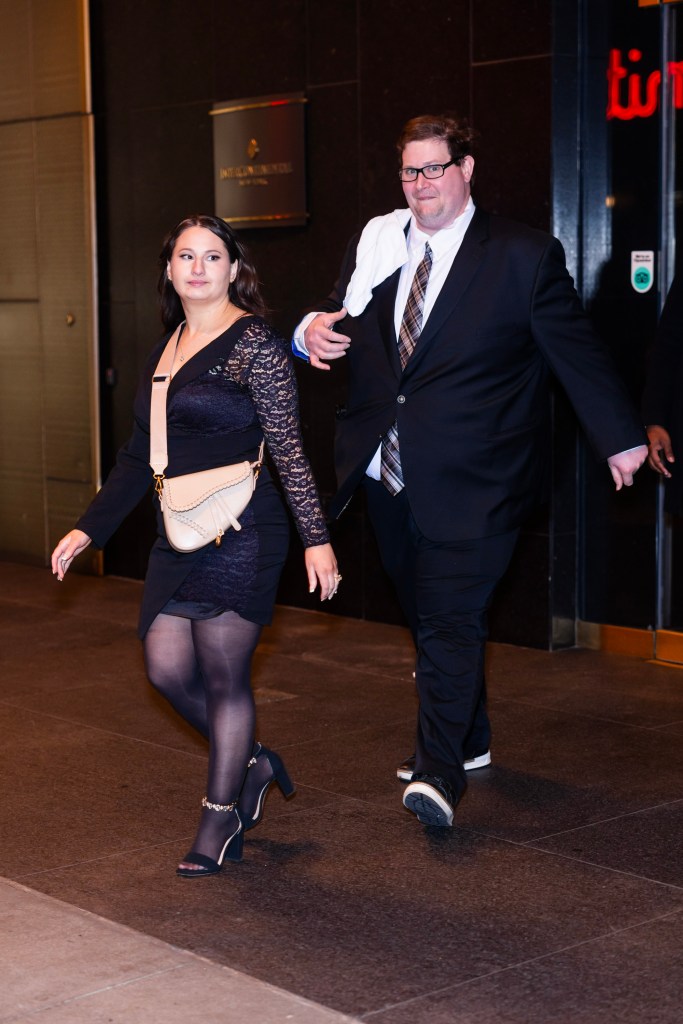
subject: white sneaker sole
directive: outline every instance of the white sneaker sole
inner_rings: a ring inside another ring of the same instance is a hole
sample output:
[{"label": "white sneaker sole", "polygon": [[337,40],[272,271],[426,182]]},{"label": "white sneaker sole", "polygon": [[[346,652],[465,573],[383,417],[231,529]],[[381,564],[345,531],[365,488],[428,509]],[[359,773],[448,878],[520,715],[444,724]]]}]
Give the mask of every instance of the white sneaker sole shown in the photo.
[{"label": "white sneaker sole", "polygon": [[487,751],[477,757],[465,760],[463,766],[465,771],[471,771],[491,765],[491,755],[490,751]]},{"label": "white sneaker sole", "polygon": [[415,814],[420,822],[428,826],[451,827],[453,820],[453,808],[438,791],[427,783],[419,781],[408,785],[403,796],[403,803],[405,807]]},{"label": "white sneaker sole", "polygon": [[[463,766],[465,771],[471,771],[491,765],[491,754],[489,750],[477,757],[465,760]],[[410,782],[413,774],[407,771],[403,771],[399,768],[396,773],[399,780],[407,782]]]}]

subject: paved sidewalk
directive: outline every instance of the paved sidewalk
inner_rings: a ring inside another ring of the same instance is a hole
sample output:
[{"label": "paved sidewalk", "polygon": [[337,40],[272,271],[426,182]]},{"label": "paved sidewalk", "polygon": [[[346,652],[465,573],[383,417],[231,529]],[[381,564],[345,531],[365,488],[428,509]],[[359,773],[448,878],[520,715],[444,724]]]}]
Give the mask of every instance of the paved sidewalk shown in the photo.
[{"label": "paved sidewalk", "polygon": [[0,1023],[21,1024],[107,1024],[215,1024],[342,1024],[356,1020],[183,950],[7,880],[0,880]]},{"label": "paved sidewalk", "polygon": [[304,610],[279,607],[259,646],[253,673],[259,739],[280,753],[298,790],[290,801],[273,787],[261,824],[246,836],[243,861],[207,879],[179,880],[174,869],[192,842],[206,776],[207,747],[148,685],[135,629],[141,588],[135,581],[72,575],[58,585],[48,570],[0,561],[0,1024],[183,1024],[359,1021],[378,1024],[680,1024],[683,981],[683,670],[579,648],[554,654],[492,643],[486,665],[493,730],[492,766],[472,772],[452,829],[423,828],[404,807],[395,767],[413,749],[416,706],[413,647],[407,629]]}]

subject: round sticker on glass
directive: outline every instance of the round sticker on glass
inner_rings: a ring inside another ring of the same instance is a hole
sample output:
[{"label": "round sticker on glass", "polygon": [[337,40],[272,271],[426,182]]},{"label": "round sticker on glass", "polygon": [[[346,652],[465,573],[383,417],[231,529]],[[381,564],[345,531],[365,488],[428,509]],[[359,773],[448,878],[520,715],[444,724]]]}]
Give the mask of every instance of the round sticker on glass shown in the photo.
[{"label": "round sticker on glass", "polygon": [[633,251],[631,254],[631,284],[635,291],[641,293],[645,293],[651,289],[654,281],[654,251]]}]

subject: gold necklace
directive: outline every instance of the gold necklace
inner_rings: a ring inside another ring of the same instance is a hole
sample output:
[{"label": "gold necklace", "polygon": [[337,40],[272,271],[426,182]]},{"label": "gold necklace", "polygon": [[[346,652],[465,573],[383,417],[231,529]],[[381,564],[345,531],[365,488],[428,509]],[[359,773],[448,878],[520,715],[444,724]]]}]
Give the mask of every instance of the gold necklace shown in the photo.
[{"label": "gold necklace", "polygon": [[185,358],[184,354],[182,350],[182,344],[181,340],[185,325],[184,321],[179,327],[179,333],[178,340],[176,348],[179,356],[179,361],[181,364],[184,362]]}]

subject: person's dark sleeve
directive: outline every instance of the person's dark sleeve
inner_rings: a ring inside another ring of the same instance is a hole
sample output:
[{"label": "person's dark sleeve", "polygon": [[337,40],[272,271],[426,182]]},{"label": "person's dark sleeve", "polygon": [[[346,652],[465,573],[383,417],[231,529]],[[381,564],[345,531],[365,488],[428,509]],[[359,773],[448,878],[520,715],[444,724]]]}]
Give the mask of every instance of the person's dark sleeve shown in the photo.
[{"label": "person's dark sleeve", "polygon": [[116,462],[103,485],[86,511],[76,524],[76,528],[87,534],[98,548],[102,548],[125,518],[135,509],[153,482],[152,470],[149,464],[149,434],[148,427],[136,421],[130,438],[118,453]]},{"label": "person's dark sleeve", "polygon": [[683,399],[679,392],[681,375],[681,361],[683,357],[683,274],[677,274],[674,278],[663,309],[653,345],[649,354],[648,367],[642,402],[642,414],[645,425],[659,425],[671,431],[674,409]]},{"label": "person's dark sleeve", "polygon": [[[343,306],[343,302],[349,282],[355,268],[356,251],[360,235],[359,233],[352,238],[347,247],[339,274],[332,290],[326,298],[304,310],[301,319],[313,312],[338,312]],[[307,361],[307,356],[297,348],[292,340],[292,351],[295,357]],[[298,327],[298,323],[294,333],[295,334]]]},{"label": "person's dark sleeve", "polygon": [[563,248],[557,239],[551,238],[539,263],[532,301],[532,333],[548,364],[567,394],[579,421],[596,455],[603,460],[613,455],[648,443],[642,422],[608,350],[595,332],[579,300],[566,266]]}]

